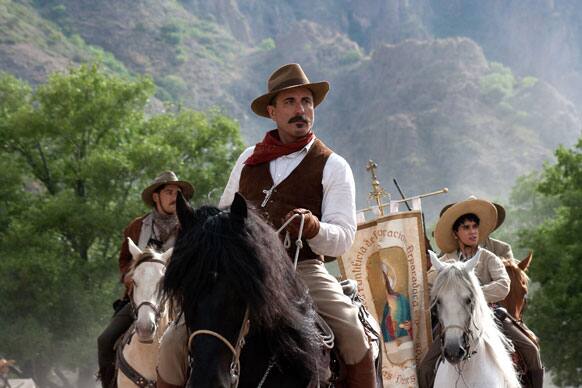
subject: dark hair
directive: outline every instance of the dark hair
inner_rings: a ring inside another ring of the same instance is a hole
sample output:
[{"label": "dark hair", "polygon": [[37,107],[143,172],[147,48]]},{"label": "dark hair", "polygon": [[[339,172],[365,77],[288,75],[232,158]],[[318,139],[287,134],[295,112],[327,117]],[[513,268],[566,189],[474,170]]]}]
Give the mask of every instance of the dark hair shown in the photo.
[{"label": "dark hair", "polygon": [[454,223],[452,227],[453,231],[457,232],[459,228],[464,222],[468,221],[472,221],[476,223],[478,225],[480,224],[480,220],[478,216],[476,214],[472,213],[468,213],[459,217]]}]

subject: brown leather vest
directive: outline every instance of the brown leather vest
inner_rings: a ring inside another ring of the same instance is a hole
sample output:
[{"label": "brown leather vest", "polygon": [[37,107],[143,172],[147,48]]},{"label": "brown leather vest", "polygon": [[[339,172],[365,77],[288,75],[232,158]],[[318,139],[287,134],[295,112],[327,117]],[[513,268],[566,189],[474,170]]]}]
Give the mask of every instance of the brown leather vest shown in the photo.
[{"label": "brown leather vest", "polygon": [[[328,158],[333,152],[318,139],[316,139],[305,157],[289,176],[273,189],[270,197],[263,207],[262,205],[266,196],[265,192],[273,187],[273,180],[270,173],[268,162],[252,166],[245,165],[242,170],[239,185],[239,192],[249,201],[251,206],[269,223],[276,229],[282,226],[285,215],[290,211],[296,208],[304,208],[309,210],[320,220],[322,215],[323,188],[322,184],[323,170]],[[311,259],[323,259],[323,257],[314,253],[310,248],[307,242],[303,239],[303,247],[300,252],[299,261]],[[292,258],[296,252],[294,243],[288,252]]]}]

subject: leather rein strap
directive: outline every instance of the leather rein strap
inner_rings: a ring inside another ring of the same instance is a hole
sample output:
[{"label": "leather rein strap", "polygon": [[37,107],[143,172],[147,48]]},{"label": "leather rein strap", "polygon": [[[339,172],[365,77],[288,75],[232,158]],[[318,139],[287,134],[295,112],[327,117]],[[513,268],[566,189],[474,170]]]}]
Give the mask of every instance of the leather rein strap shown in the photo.
[{"label": "leather rein strap", "polygon": [[240,355],[245,343],[245,338],[250,331],[249,308],[247,306],[237,341],[234,347],[225,337],[218,333],[210,330],[203,329],[194,331],[190,336],[188,342],[188,350],[190,350],[193,339],[198,335],[207,335],[212,336],[220,340],[231,352],[233,356],[230,366],[231,387],[235,388],[238,386],[240,375]]},{"label": "leather rein strap", "polygon": [[[123,354],[123,347],[121,343],[117,348],[117,354],[116,365],[119,370],[120,371],[135,384],[139,387],[144,388],[156,388],[156,381],[147,379],[142,375],[128,363]],[[123,345],[128,344],[133,336],[133,333],[128,336],[127,341],[124,341]]]}]

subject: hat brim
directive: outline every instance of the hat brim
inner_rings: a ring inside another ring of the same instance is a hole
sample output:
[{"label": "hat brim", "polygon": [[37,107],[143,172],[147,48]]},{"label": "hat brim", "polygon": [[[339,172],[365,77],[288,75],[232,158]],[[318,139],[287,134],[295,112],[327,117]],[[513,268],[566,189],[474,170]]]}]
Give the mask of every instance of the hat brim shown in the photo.
[{"label": "hat brim", "polygon": [[263,117],[270,118],[267,107],[271,102],[272,98],[282,91],[303,87],[310,89],[313,95],[313,99],[314,107],[318,106],[324,99],[329,90],[329,83],[325,80],[320,82],[313,83],[294,85],[279,89],[256,98],[251,104],[251,110],[258,115]]},{"label": "hat brim", "polygon": [[149,186],[143,190],[142,195],[142,200],[150,207],[154,206],[153,193],[160,187],[166,185],[174,185],[179,186],[184,196],[187,200],[191,199],[194,191],[194,187],[190,183],[186,181],[169,181],[165,182],[158,182]]},{"label": "hat brim", "polygon": [[[506,214],[505,208],[501,205],[497,203],[493,203],[497,211],[497,222],[495,227],[493,231],[492,232],[496,230],[503,224],[504,220],[505,220]],[[455,204],[453,203],[446,205],[440,212],[439,216],[440,216],[449,208]]]},{"label": "hat brim", "polygon": [[434,234],[437,245],[443,252],[448,253],[458,250],[458,244],[454,236],[452,228],[456,220],[460,217],[466,214],[472,213],[479,217],[479,243],[483,242],[495,228],[497,223],[497,209],[491,202],[478,199],[471,199],[456,203],[445,210],[439,219],[435,228]]}]

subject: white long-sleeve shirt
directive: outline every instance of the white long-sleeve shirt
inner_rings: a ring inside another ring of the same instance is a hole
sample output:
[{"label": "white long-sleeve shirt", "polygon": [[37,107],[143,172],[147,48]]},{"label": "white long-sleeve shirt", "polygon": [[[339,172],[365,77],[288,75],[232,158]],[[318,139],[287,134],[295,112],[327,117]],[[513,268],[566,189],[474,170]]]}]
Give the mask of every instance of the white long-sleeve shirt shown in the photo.
[{"label": "white long-sleeve shirt", "polygon": [[[355,185],[352,171],[346,160],[333,152],[326,162],[323,172],[322,183],[323,188],[322,215],[318,234],[313,238],[308,240],[310,248],[317,254],[328,256],[339,256],[343,254],[349,249],[353,242],[356,230]],[[269,162],[270,173],[275,185],[279,184],[288,177],[304,158],[307,154],[314,141],[314,139],[302,149],[294,153],[280,157]],[[238,191],[241,174],[245,161],[254,152],[254,146],[246,149],[239,157],[234,167],[219,203],[219,208],[229,207],[234,198],[234,194]]]}]

